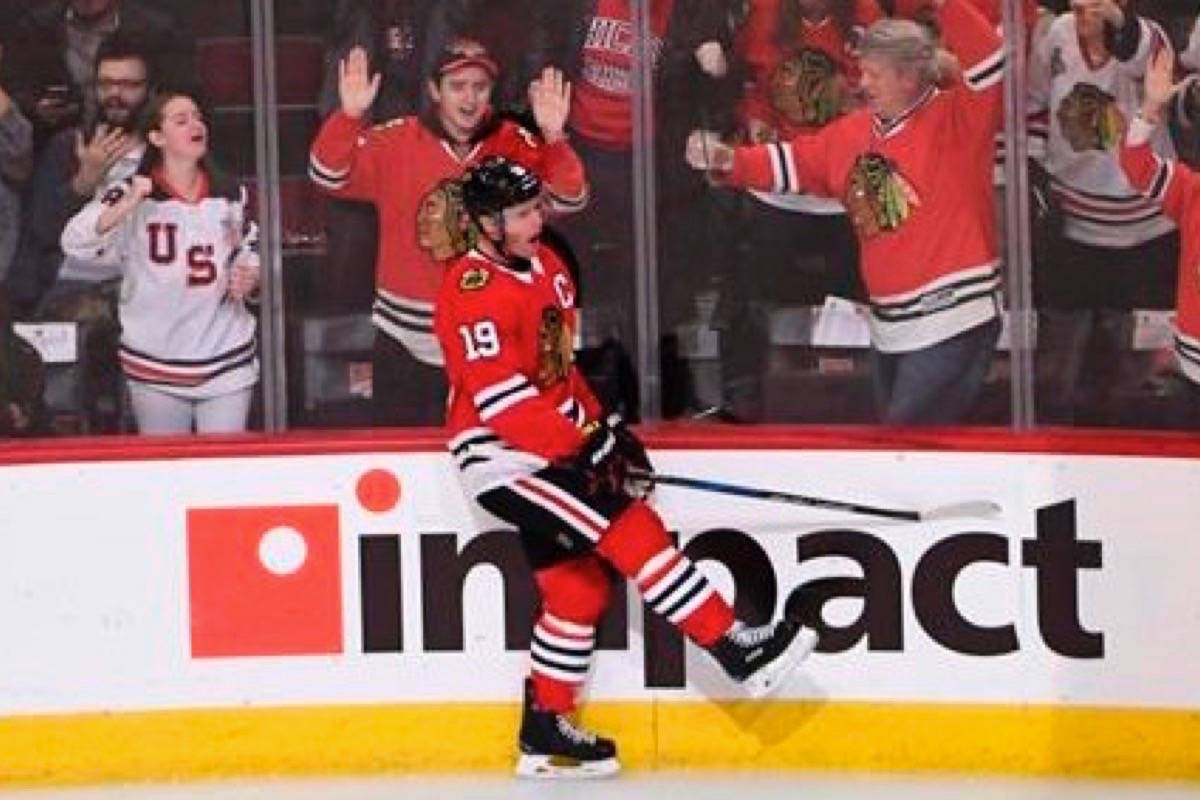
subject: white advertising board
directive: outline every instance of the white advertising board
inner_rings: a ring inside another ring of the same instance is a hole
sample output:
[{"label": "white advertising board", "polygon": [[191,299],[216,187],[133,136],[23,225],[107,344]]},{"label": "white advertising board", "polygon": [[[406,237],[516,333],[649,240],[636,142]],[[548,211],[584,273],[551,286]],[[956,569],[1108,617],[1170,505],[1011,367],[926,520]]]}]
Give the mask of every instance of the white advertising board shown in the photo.
[{"label": "white advertising board", "polygon": [[[0,714],[255,705],[510,700],[525,670],[531,593],[514,536],[470,511],[447,456],[435,452],[241,457],[0,466]],[[654,503],[695,559],[744,610],[780,608],[798,587],[825,627],[822,647],[784,696],[794,698],[1200,708],[1200,593],[1195,590],[1200,553],[1200,461],[1176,458],[961,452],[673,450],[654,454],[661,471],[887,506],[925,508],[972,499],[993,499],[1004,508],[1000,518],[902,523],[661,486]],[[631,590],[597,661],[590,696],[603,699],[738,697],[739,693],[695,647],[679,661],[680,643],[661,624],[647,620]]]}]

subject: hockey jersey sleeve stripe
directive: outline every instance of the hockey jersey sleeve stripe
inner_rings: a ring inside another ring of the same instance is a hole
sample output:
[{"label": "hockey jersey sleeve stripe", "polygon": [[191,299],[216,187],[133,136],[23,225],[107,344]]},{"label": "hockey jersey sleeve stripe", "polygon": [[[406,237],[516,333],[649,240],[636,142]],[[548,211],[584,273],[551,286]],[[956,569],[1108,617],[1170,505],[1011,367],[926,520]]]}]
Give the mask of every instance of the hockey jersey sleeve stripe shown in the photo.
[{"label": "hockey jersey sleeve stripe", "polygon": [[608,521],[590,508],[548,481],[532,476],[523,476],[510,483],[512,490],[531,503],[540,507],[552,514],[577,531],[590,541],[597,542],[607,527]]},{"label": "hockey jersey sleeve stripe", "polygon": [[1001,47],[972,67],[964,71],[964,82],[972,89],[976,91],[982,91],[994,85],[1002,80],[1005,70],[1005,56],[1003,47]]},{"label": "hockey jersey sleeve stripe", "polygon": [[487,428],[470,428],[463,431],[448,442],[447,446],[453,456],[461,455],[470,447],[474,445],[495,443],[500,441],[500,437],[493,431]]},{"label": "hockey jersey sleeve stripe", "polygon": [[585,412],[580,402],[574,397],[569,398],[557,408],[564,416],[578,426],[582,426],[585,420]]},{"label": "hockey jersey sleeve stripe", "polygon": [[394,309],[377,300],[373,308],[374,313],[390,322],[395,326],[419,333],[430,333],[434,331],[432,317]]},{"label": "hockey jersey sleeve stripe", "polygon": [[587,205],[589,198],[589,193],[586,186],[584,190],[574,197],[566,196],[547,190],[547,196],[553,209],[562,213],[574,213],[583,210]]},{"label": "hockey jersey sleeve stripe", "polygon": [[322,164],[314,157],[310,157],[309,172],[310,179],[315,183],[325,188],[332,189],[341,189],[348,181],[349,169],[338,171],[330,169]]},{"label": "hockey jersey sleeve stripe", "polygon": [[766,145],[774,182],[774,191],[778,193],[798,192],[799,188],[796,176],[794,161],[788,145],[777,143],[771,143]]},{"label": "hockey jersey sleeve stripe", "polygon": [[1148,197],[1155,201],[1161,202],[1172,177],[1174,169],[1174,165],[1172,161],[1155,155],[1155,160],[1158,165],[1158,169],[1147,193]]},{"label": "hockey jersey sleeve stripe", "polygon": [[522,389],[515,389],[507,394],[498,396],[485,405],[477,405],[481,421],[487,422],[508,409],[522,402],[539,396],[538,391],[532,386],[527,386]]},{"label": "hockey jersey sleeve stripe", "polygon": [[474,402],[479,414],[480,420],[486,422],[506,410],[521,402],[540,396],[537,390],[524,376],[515,375],[507,379],[477,392],[474,396]]}]

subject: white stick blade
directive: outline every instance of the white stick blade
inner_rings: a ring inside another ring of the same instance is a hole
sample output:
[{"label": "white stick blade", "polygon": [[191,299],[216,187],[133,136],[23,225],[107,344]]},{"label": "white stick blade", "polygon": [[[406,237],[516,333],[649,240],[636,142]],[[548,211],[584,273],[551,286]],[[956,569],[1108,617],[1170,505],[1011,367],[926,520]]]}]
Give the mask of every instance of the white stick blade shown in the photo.
[{"label": "white stick blade", "polygon": [[997,502],[985,500],[974,500],[946,505],[922,511],[920,515],[922,521],[933,521],[949,519],[973,518],[989,519],[999,517],[1003,510]]}]

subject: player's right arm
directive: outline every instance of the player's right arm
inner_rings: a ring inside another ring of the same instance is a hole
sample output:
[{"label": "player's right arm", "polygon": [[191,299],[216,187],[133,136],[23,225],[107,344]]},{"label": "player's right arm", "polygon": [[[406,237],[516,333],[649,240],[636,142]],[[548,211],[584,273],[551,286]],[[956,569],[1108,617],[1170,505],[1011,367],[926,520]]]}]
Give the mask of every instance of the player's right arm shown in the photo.
[{"label": "player's right arm", "polygon": [[584,438],[581,432],[547,400],[521,368],[520,347],[519,306],[506,301],[502,294],[476,285],[486,270],[469,270],[449,275],[437,305],[435,326],[444,355],[448,378],[455,391],[465,393],[474,405],[481,423],[495,431],[504,441],[522,451],[536,454],[550,461],[566,459],[578,450]]},{"label": "player's right arm", "polygon": [[339,64],[339,93],[341,107],[324,120],[310,149],[309,177],[315,184],[336,197],[368,201],[374,198],[378,191],[382,139],[366,130],[368,113],[378,91],[381,77],[378,73],[370,75],[367,51],[356,46]]}]

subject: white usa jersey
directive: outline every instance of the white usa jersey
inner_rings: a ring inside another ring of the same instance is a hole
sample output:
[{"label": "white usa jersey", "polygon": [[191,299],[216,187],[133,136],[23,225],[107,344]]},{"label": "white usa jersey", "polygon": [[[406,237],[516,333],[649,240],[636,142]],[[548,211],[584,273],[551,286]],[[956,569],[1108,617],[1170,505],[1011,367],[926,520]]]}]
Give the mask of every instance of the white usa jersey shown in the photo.
[{"label": "white usa jersey", "polygon": [[256,320],[243,303],[226,298],[229,270],[236,262],[258,264],[256,227],[245,219],[246,192],[238,186],[213,186],[194,203],[175,197],[156,181],[152,193],[133,212],[103,236],[97,233],[97,223],[103,211],[126,195],[131,185],[126,181],[83,208],[67,225],[61,238],[64,253],[98,265],[119,265],[123,275],[120,303],[121,340],[120,361],[127,378],[182,396],[195,399],[217,396],[242,389],[257,382]]},{"label": "white usa jersey", "polygon": [[[1045,36],[1037,42],[1030,64],[1029,129],[1031,151],[1035,151],[1038,138],[1045,140],[1045,165],[1064,213],[1064,232],[1071,240],[1103,247],[1131,247],[1167,233],[1176,227],[1155,205],[1133,189],[1119,166],[1118,156],[1125,125],[1140,107],[1145,68],[1153,48],[1170,46],[1162,28],[1155,22],[1140,17],[1137,50],[1125,62],[1111,55],[1101,64],[1092,63],[1080,46],[1074,15],[1066,12],[1054,20]],[[1161,127],[1152,143],[1156,153],[1170,157],[1175,154],[1166,126]]]}]

